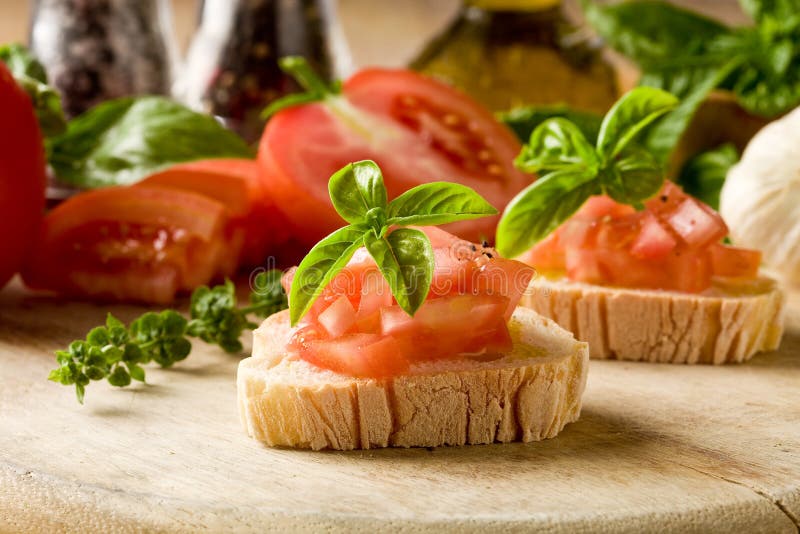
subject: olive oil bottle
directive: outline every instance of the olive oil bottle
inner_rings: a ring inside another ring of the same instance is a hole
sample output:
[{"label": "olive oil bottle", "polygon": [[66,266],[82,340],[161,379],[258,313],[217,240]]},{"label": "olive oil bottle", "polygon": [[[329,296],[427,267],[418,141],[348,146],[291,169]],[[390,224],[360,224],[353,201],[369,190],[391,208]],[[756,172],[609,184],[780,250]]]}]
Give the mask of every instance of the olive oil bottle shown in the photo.
[{"label": "olive oil bottle", "polygon": [[493,110],[500,111],[523,105],[541,105],[566,104],[577,109],[603,114],[617,98],[615,71],[604,59],[601,53],[602,44],[588,29],[577,24],[574,15],[558,0],[466,0],[460,13],[449,27],[427,46],[411,67],[459,87]]}]

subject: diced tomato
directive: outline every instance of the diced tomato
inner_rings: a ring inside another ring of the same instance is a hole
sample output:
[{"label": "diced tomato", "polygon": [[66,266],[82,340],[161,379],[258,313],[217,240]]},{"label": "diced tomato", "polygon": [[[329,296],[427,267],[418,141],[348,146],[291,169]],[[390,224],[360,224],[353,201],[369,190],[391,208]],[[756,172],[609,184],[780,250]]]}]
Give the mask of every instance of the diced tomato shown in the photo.
[{"label": "diced tomato", "polygon": [[666,230],[652,213],[648,212],[643,212],[639,234],[635,238],[630,248],[631,255],[639,259],[646,260],[655,260],[662,259],[675,249],[677,245],[676,239]]},{"label": "diced tomato", "polygon": [[715,243],[710,248],[713,275],[718,276],[737,278],[753,278],[757,277],[762,255],[760,251],[740,248],[724,245],[720,243]]},{"label": "diced tomato", "polygon": [[519,261],[502,258],[494,258],[477,269],[474,278],[473,291],[479,294],[494,295],[501,295],[508,299],[507,307],[503,315],[506,320],[510,319],[517,304],[529,286],[530,282],[535,274],[535,270]]},{"label": "diced tomato", "polygon": [[[341,96],[283,110],[269,120],[260,143],[258,160],[265,185],[287,218],[295,235],[310,245],[341,226],[341,219],[331,205],[327,187],[328,177],[348,163],[368,159],[376,161],[381,168],[390,199],[423,182],[446,180],[471,186],[493,205],[501,208],[532,181],[532,177],[516,169],[512,162],[522,148],[511,131],[497,121],[490,112],[462,93],[439,82],[407,70],[365,69],[346,81]],[[470,240],[492,239],[499,216],[454,223],[446,226],[447,230]]]},{"label": "diced tomato", "polygon": [[671,182],[666,182],[660,194],[647,201],[645,211],[637,212],[629,206],[621,206],[608,197],[593,197],[572,217],[547,238],[520,257],[524,262],[544,270],[557,271],[565,270],[569,279],[591,284],[697,292],[707,289],[711,284],[712,276],[753,277],[757,275],[760,254],[755,251],[725,247],[718,242],[727,234],[727,227],[716,212],[701,202],[687,195]]},{"label": "diced tomato", "polygon": [[[507,321],[534,273],[533,269],[517,261],[499,258],[492,249],[465,242],[433,228],[422,227],[432,242],[437,263],[428,300],[411,317],[396,304],[382,275],[365,249],[360,249],[346,266],[323,291],[320,297],[304,317],[289,346],[289,351],[318,366],[353,376],[385,377],[407,372],[411,362],[476,355],[502,354],[511,349],[512,344]],[[284,274],[284,286],[291,286],[294,271]]]},{"label": "diced tomato", "polygon": [[690,248],[702,248],[720,240],[727,235],[728,230],[720,216],[693,198],[687,198],[670,214],[666,216],[666,220],[670,226]]},{"label": "diced tomato", "polygon": [[110,187],[79,194],[59,205],[45,217],[34,254],[22,273],[25,283],[34,288],[51,290],[70,295],[121,301],[134,301],[163,304],[171,302],[178,291],[189,291],[200,285],[209,283],[215,276],[232,274],[223,270],[229,252],[226,248],[225,232],[228,222],[225,206],[196,193],[160,187]]},{"label": "diced tomato", "polygon": [[288,241],[289,235],[285,219],[273,202],[261,178],[256,160],[240,159],[213,159],[178,164],[153,175],[139,183],[144,186],[157,185],[196,192],[224,204],[229,211],[232,227],[230,241],[242,238],[241,254],[236,263],[245,266],[259,265],[271,254],[275,255],[278,247]]},{"label": "diced tomato", "polygon": [[340,336],[352,329],[355,325],[357,317],[356,312],[349,300],[346,296],[341,296],[320,313],[318,317],[318,321],[325,329],[331,338],[335,338]]}]

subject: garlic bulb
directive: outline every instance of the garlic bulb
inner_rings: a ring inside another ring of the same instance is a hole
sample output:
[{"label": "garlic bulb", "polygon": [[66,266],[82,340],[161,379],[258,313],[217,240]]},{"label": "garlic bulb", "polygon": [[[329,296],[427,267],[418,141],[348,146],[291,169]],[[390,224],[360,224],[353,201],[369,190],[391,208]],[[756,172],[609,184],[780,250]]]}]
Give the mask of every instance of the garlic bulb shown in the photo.
[{"label": "garlic bulb", "polygon": [[764,263],[791,285],[800,287],[800,107],[787,115],[771,123],[762,129],[749,143],[740,162],[729,170],[720,198],[720,212],[728,225],[734,245],[757,249],[763,252]]}]

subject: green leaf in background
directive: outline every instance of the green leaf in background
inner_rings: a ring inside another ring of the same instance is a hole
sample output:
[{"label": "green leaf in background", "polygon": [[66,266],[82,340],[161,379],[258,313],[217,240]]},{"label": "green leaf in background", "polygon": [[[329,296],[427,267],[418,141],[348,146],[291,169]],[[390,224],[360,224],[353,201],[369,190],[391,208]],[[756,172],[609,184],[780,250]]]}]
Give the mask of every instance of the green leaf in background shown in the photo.
[{"label": "green leaf in background", "polygon": [[52,136],[61,134],[66,130],[67,124],[62,108],[60,96],[49,84],[44,68],[29,51],[25,46],[14,44],[0,47],[0,60],[7,66],[17,82],[29,95],[33,104],[40,128],[44,136]]},{"label": "green leaf in background", "polygon": [[740,6],[756,21],[761,21],[767,16],[771,16],[778,19],[790,17],[800,13],[800,0],[739,0]]},{"label": "green leaf in background", "polygon": [[522,150],[515,160],[515,164],[521,171],[532,173],[543,173],[581,166],[592,169],[596,172],[599,162],[594,148],[575,124],[564,118],[552,118],[541,123],[532,133],[528,144],[524,145]]},{"label": "green leaf in background", "polygon": [[497,114],[497,118],[512,129],[522,143],[527,143],[533,131],[543,122],[552,118],[564,118],[575,124],[581,131],[589,142],[595,144],[602,120],[602,117],[594,113],[576,110],[564,105],[532,107],[521,107]]},{"label": "green leaf in background", "polygon": [[424,233],[418,230],[409,228],[398,228],[384,237],[377,237],[373,232],[367,232],[364,236],[364,243],[370,254],[375,260],[382,274],[389,284],[391,290],[400,307],[409,315],[413,315],[424,302],[429,292],[434,266],[434,255],[430,241]]},{"label": "green leaf in background", "polygon": [[708,72],[706,79],[696,85],[677,107],[649,130],[644,144],[661,163],[666,162],[680,139],[699,106],[707,97],[711,91],[721,83],[737,66],[738,60],[734,59],[722,68]]},{"label": "green leaf in background", "polygon": [[[237,353],[242,351],[241,335],[244,330],[254,328],[258,325],[248,322],[245,311],[237,307],[236,289],[234,283],[227,279],[225,284],[209,288],[204,286],[196,289],[192,295],[190,307],[190,315],[191,319],[184,329],[188,335],[198,337],[208,343],[217,344],[227,352],[232,353]],[[175,332],[181,330],[176,325]]]},{"label": "green leaf in background", "polygon": [[497,214],[497,210],[471,188],[460,184],[447,182],[434,182],[417,186],[409,190],[392,200],[387,209],[387,224],[405,225],[438,225],[456,221],[478,218]]},{"label": "green leaf in background", "polygon": [[679,102],[678,98],[667,92],[655,88],[639,87],[629,92],[616,102],[603,120],[597,142],[597,150],[600,155],[608,159],[614,158],[622,152],[634,138],[638,136],[642,131],[664,115],[678,106]]},{"label": "green leaf in background", "polygon": [[363,246],[365,232],[364,228],[347,226],[330,234],[315,245],[301,262],[295,273],[289,298],[290,318],[292,326],[296,325],[324,289],[345,266],[359,247]]},{"label": "green leaf in background", "polygon": [[688,194],[698,198],[716,210],[719,208],[720,193],[729,169],[739,161],[739,153],[732,144],[725,144],[712,150],[700,153],[688,161],[682,169],[678,180]]},{"label": "green leaf in background", "polygon": [[137,98],[123,98],[103,103],[71,121],[65,133],[47,141],[49,160],[58,177],[71,185],[90,188],[134,183],[151,174],[172,164],[200,159],[233,157],[252,158],[255,154],[237,135],[221,126],[214,118],[191,110],[164,97],[149,96]]},{"label": "green leaf in background", "polygon": [[549,234],[579,209],[589,197],[600,192],[595,173],[590,172],[583,168],[559,170],[540,178],[517,195],[506,208],[497,230],[497,248],[502,255],[512,258],[520,255]]},{"label": "green leaf in background", "polygon": [[681,57],[686,58],[697,57],[705,51],[708,42],[717,36],[729,32],[727,27],[711,19],[673,5],[668,2],[656,0],[624,1],[609,5],[599,5],[591,0],[582,0],[586,19],[595,30],[612,47],[632,59],[647,72],[650,63]]},{"label": "green leaf in background", "polygon": [[372,161],[366,160],[347,165],[331,176],[328,184],[329,194],[334,207],[339,215],[346,221],[352,224],[365,222],[369,211],[375,208],[386,209],[387,203],[387,194],[380,168]]}]

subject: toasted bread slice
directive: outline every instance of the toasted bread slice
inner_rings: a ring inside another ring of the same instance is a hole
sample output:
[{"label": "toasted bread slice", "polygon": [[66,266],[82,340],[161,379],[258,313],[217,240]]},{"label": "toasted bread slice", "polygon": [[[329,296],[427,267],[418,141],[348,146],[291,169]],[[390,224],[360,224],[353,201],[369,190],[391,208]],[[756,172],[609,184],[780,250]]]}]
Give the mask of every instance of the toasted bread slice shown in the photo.
[{"label": "toasted bread slice", "polygon": [[784,295],[773,279],[763,278],[748,282],[728,283],[717,281],[711,289],[701,294],[692,294],[669,291],[622,289],[537,277],[519,303],[553,320],[589,344],[591,358],[673,363],[694,363],[717,364],[746,361],[758,352],[778,349],[783,331]]},{"label": "toasted bread slice", "polygon": [[501,358],[441,360],[415,364],[408,375],[383,380],[354,378],[321,369],[298,358],[286,356],[284,348],[290,333],[288,313],[284,311],[267,319],[254,333],[253,356],[240,362],[237,381],[241,421],[249,435],[272,446],[344,450],[394,446],[407,447],[476,444],[516,441],[528,442],[554,437],[568,423],[579,417],[588,364],[588,347],[551,321],[527,309],[517,308],[509,325],[515,349]]}]

